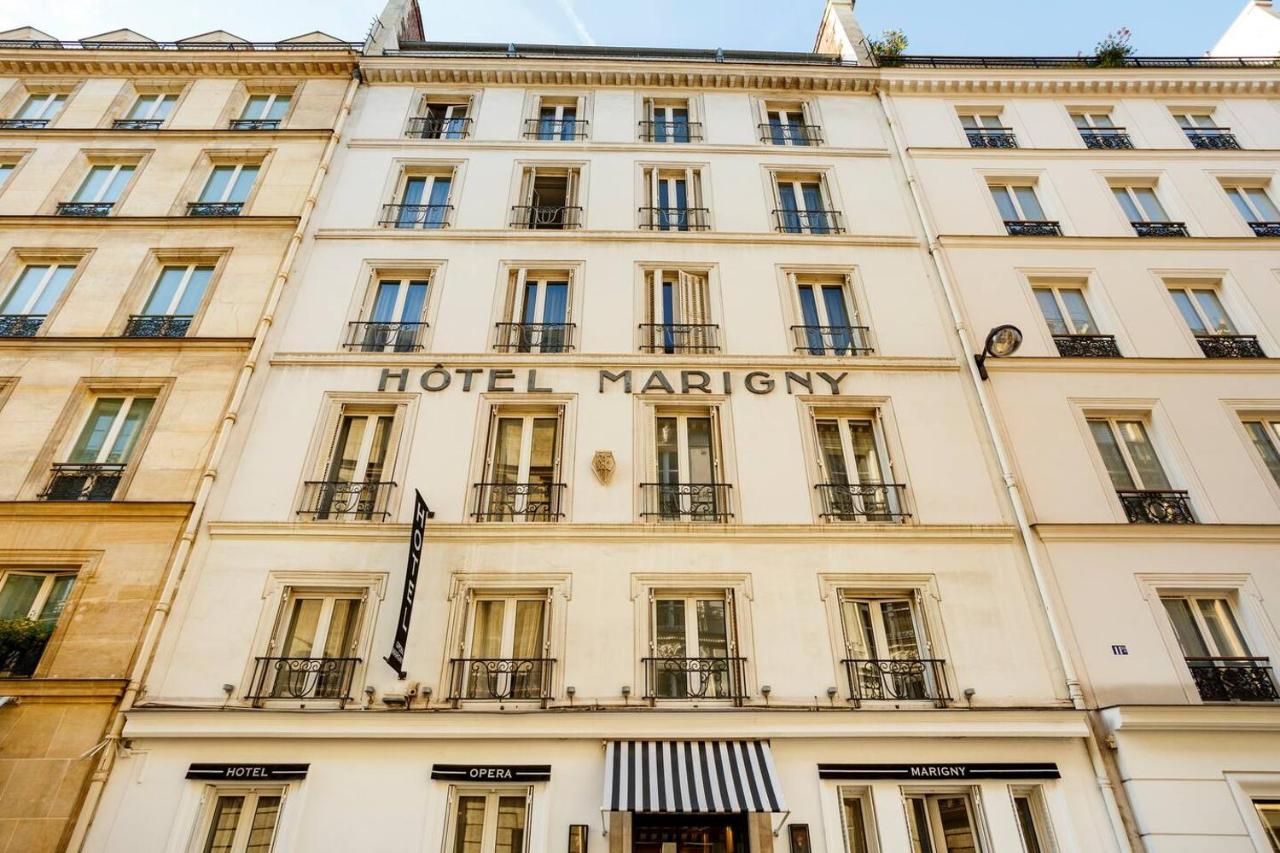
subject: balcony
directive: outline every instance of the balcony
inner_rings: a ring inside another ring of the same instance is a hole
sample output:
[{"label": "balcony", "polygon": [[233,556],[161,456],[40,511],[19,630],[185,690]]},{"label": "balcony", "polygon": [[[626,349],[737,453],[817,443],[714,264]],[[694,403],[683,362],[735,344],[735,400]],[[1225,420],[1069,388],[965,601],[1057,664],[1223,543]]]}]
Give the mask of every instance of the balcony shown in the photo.
[{"label": "balcony", "polygon": [[410,138],[427,139],[465,139],[470,137],[473,122],[472,118],[452,118],[414,117],[409,119],[405,135]]},{"label": "balcony", "polygon": [[126,464],[90,463],[57,463],[52,466],[50,480],[46,488],[39,496],[41,500],[54,501],[108,501],[112,500],[125,470]]},{"label": "balcony", "polygon": [[66,202],[57,204],[56,211],[57,216],[78,217],[105,217],[110,215],[114,206],[114,202]]},{"label": "balcony", "polygon": [[1266,358],[1255,335],[1210,334],[1212,335],[1196,335],[1196,340],[1207,358]]},{"label": "balcony", "polygon": [[472,658],[450,660],[450,690],[448,698],[456,708],[464,701],[510,701],[539,702],[544,706],[552,697],[551,678],[555,660],[548,658]]},{"label": "balcony", "polygon": [[1280,222],[1273,222],[1256,221],[1248,223],[1257,237],[1280,238]]},{"label": "balcony", "polygon": [[562,506],[565,483],[550,482],[501,483],[475,483],[475,509],[471,516],[478,522],[534,522],[549,523],[558,522],[563,516]]},{"label": "balcony", "polygon": [[160,129],[163,125],[165,119],[115,119],[112,124],[112,128],[118,130],[153,130]]},{"label": "balcony", "polygon": [[296,513],[302,517],[317,521],[384,521],[390,516],[389,499],[396,484],[392,482],[375,481],[359,482],[325,481],[307,481],[304,485],[301,507]]},{"label": "balcony", "polygon": [[1061,237],[1062,233],[1059,222],[1055,221],[1013,220],[1005,220],[1004,222],[1008,235],[1018,237]]},{"label": "balcony", "polygon": [[351,698],[350,693],[356,667],[361,663],[361,658],[340,658],[336,657],[308,658],[258,657],[249,691],[244,698],[251,701],[254,707],[262,707],[267,700],[322,701],[336,701],[342,708]]},{"label": "balcony", "polygon": [[1073,335],[1053,335],[1053,341],[1061,357],[1082,358],[1117,358],[1121,357],[1114,335],[1071,334]]},{"label": "balcony", "polygon": [[42,129],[48,126],[50,119],[32,119],[10,118],[8,119],[0,119],[0,129]]},{"label": "balcony", "polygon": [[672,354],[711,354],[719,352],[718,333],[719,327],[715,324],[640,324],[639,329],[642,342],[640,348],[641,352]]},{"label": "balcony", "polygon": [[1019,147],[1014,130],[1009,128],[996,128],[974,129],[965,130],[970,147],[977,148],[1014,149]]},{"label": "balcony", "polygon": [[1190,237],[1189,232],[1184,222],[1149,222],[1135,221],[1131,223],[1137,236],[1142,237],[1164,238],[1171,237]]},{"label": "balcony", "polygon": [[745,657],[642,657],[645,674],[645,699],[652,703],[658,700],[729,700],[735,705],[742,705],[745,699]]},{"label": "balcony", "polygon": [[38,333],[47,315],[31,315],[13,314],[11,315],[0,315],[0,338],[33,337]]},{"label": "balcony", "polygon": [[400,204],[387,204],[383,206],[382,215],[379,221],[379,226],[407,229],[443,229],[451,224],[453,205],[443,204],[414,205]]},{"label": "balcony", "polygon": [[804,233],[815,234],[844,234],[841,212],[833,210],[813,210],[807,211],[775,209],[773,213],[775,221],[775,230],[781,233],[798,234]]},{"label": "balcony", "polygon": [[129,338],[181,338],[186,336],[193,319],[192,315],[130,315],[122,336]]},{"label": "balcony", "polygon": [[671,231],[704,231],[710,229],[708,208],[698,207],[640,207],[639,212],[640,230]]},{"label": "balcony", "polygon": [[1107,128],[1081,129],[1080,135],[1088,149],[1115,150],[1130,150],[1134,148],[1131,138],[1123,127]]},{"label": "balcony", "polygon": [[697,122],[641,121],[639,125],[639,139],[644,142],[675,143],[701,142],[703,138],[703,123]]},{"label": "balcony", "polygon": [[812,146],[822,145],[824,141],[821,126],[809,124],[780,124],[760,123],[758,127],[760,141],[765,144],[777,145]]},{"label": "balcony", "polygon": [[566,141],[585,140],[588,136],[588,121],[576,119],[563,119],[559,120],[538,118],[525,120],[524,138],[544,141]]},{"label": "balcony", "polygon": [[732,486],[725,483],[644,483],[640,485],[642,503],[641,516],[644,521],[698,523],[728,523],[733,517],[730,500]]},{"label": "balcony", "polygon": [[1197,523],[1190,504],[1188,492],[1177,490],[1118,490],[1117,495],[1130,523],[1175,524],[1192,524]]},{"label": "balcony", "polygon": [[493,347],[496,352],[515,353],[565,353],[573,350],[573,340],[575,325],[568,323],[496,323]]},{"label": "balcony", "polygon": [[193,217],[211,217],[220,218],[240,216],[244,206],[244,202],[192,202],[187,204],[187,215]]},{"label": "balcony", "polygon": [[406,322],[402,323],[384,322],[358,321],[348,323],[348,335],[343,345],[348,351],[371,352],[417,352],[423,349],[422,338],[429,324],[423,322]]},{"label": "balcony", "polygon": [[937,708],[945,707],[951,699],[945,678],[945,661],[941,659],[898,658],[894,659],[843,659],[850,690],[850,700],[856,708],[864,701],[932,701]]},{"label": "balcony", "polygon": [[905,485],[880,483],[822,483],[815,486],[821,498],[822,510],[821,517],[828,521],[903,523],[911,518],[911,514],[904,511],[905,501]]},{"label": "balcony", "polygon": [[1184,132],[1194,148],[1202,150],[1240,150],[1241,146],[1231,129],[1226,127],[1218,127],[1216,128],[1183,128]]},{"label": "balcony", "polygon": [[1264,657],[1187,657],[1186,662],[1201,698],[1204,702],[1280,702],[1269,659]]},{"label": "balcony", "polygon": [[795,341],[794,351],[817,356],[827,355],[842,356],[870,355],[875,353],[869,342],[870,328],[865,326],[818,326],[792,326],[791,330]]},{"label": "balcony", "polygon": [[32,676],[39,663],[49,639],[56,625],[56,620],[13,619],[0,619],[0,678],[28,678]]},{"label": "balcony", "polygon": [[510,227],[520,229],[545,230],[570,230],[579,228],[581,224],[582,207],[566,205],[517,205],[512,207]]},{"label": "balcony", "polygon": [[229,129],[233,130],[246,131],[273,130],[279,129],[281,121],[280,119],[232,119],[229,124]]}]

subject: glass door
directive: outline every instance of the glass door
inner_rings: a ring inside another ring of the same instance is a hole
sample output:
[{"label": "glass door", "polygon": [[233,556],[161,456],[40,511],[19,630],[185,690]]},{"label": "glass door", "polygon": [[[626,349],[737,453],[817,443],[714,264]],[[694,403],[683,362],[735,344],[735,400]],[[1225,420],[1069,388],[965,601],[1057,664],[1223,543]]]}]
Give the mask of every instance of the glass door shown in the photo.
[{"label": "glass door", "polygon": [[502,414],[496,417],[491,430],[491,444],[481,496],[482,506],[481,517],[497,521],[554,521],[560,517],[558,473],[560,418],[558,414]]},{"label": "glass door", "polygon": [[796,288],[799,310],[809,354],[816,355],[851,355],[868,348],[860,329],[856,329],[856,311],[851,310],[844,281],[827,282],[798,282]]},{"label": "glass door", "polygon": [[826,513],[838,519],[881,521],[890,520],[901,512],[897,493],[886,481],[884,473],[889,467],[878,440],[876,424],[870,419],[844,418],[820,418],[815,421]]},{"label": "glass door", "polygon": [[365,327],[361,349],[367,352],[410,352],[416,350],[420,345],[423,320],[429,288],[429,280],[398,279],[378,281],[368,322]]},{"label": "glass door", "polygon": [[914,602],[910,598],[846,597],[842,599],[842,618],[851,678],[857,682],[852,685],[858,699],[891,699],[922,700],[938,695],[929,668],[919,662],[922,658],[924,634]]},{"label": "glass door", "polygon": [[676,520],[715,520],[725,512],[718,490],[720,481],[713,417],[709,415],[687,414],[672,414],[656,417],[656,464],[659,489],[659,514],[664,518]]},{"label": "glass door", "polygon": [[494,699],[535,700],[543,698],[548,653],[545,625],[547,610],[546,597],[476,598],[473,604],[464,655],[463,696],[470,699]]},{"label": "glass door", "polygon": [[786,233],[804,233],[825,234],[831,231],[822,185],[820,181],[801,179],[789,179],[779,176],[776,184],[782,221],[782,230]]},{"label": "glass door", "polygon": [[731,662],[730,609],[727,595],[714,597],[688,596],[663,596],[655,598],[653,608],[653,688],[655,697],[669,699],[698,698],[726,698],[734,696],[734,675]]},{"label": "glass door", "polygon": [[945,794],[913,795],[907,797],[910,838],[913,853],[981,853],[982,848],[978,837],[972,803],[966,794]]},{"label": "glass door", "polygon": [[286,616],[274,641],[271,656],[283,659],[276,665],[272,698],[345,699],[350,684],[351,664],[356,656],[362,601],[360,594],[345,595],[317,592],[292,594],[287,601]]},{"label": "glass door", "polygon": [[402,195],[400,213],[396,224],[397,228],[411,228],[418,227],[434,229],[443,228],[447,225],[452,175],[439,175],[413,176],[406,179]]},{"label": "glass door", "polygon": [[515,321],[518,326],[519,334],[512,340],[508,339],[507,344],[515,343],[515,351],[524,352],[561,353],[568,350],[568,309],[569,281],[530,277],[525,275]]},{"label": "glass door", "polygon": [[370,519],[377,510],[379,493],[387,484],[384,479],[394,420],[392,413],[344,409],[339,422],[332,453],[326,472],[316,516],[320,520],[335,515],[349,514],[361,519]]}]

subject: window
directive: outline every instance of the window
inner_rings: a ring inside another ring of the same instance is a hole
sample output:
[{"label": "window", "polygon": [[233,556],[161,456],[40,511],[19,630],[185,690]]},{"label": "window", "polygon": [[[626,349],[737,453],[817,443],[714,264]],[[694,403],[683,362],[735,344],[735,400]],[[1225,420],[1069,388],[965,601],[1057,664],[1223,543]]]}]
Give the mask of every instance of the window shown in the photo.
[{"label": "window", "polygon": [[366,312],[367,319],[351,323],[346,348],[363,352],[413,352],[423,349],[422,339],[427,326],[425,315],[431,280],[429,275],[415,276],[378,277],[373,288],[372,301]]},{"label": "window", "polygon": [[1177,284],[1169,286],[1169,293],[1188,328],[1195,337],[1205,356],[1210,358],[1229,357],[1264,357],[1256,336],[1241,334],[1224,307],[1216,287],[1191,284],[1187,285]]},{"label": "window", "polygon": [[50,500],[112,500],[125,470],[130,461],[157,400],[151,396],[115,396],[97,398],[78,436],[67,454],[65,463],[56,463],[53,467],[53,476],[43,498]]},{"label": "window", "polygon": [[128,163],[92,164],[88,172],[69,203],[59,203],[57,211],[60,215],[85,216],[106,216],[110,213],[134,174],[136,166]]},{"label": "window", "polygon": [[1017,819],[1024,853],[1052,853],[1056,848],[1052,839],[1043,792],[1037,787],[1015,788],[1012,792],[1015,815]]},{"label": "window", "polygon": [[1238,140],[1228,127],[1219,127],[1211,111],[1205,110],[1174,110],[1173,115],[1179,126],[1196,149],[1233,150],[1240,148]]},{"label": "window", "polygon": [[774,215],[777,230],[783,233],[837,234],[843,232],[841,216],[833,207],[823,176],[819,173],[774,173],[775,208]]},{"label": "window", "polygon": [[1088,149],[1133,149],[1133,144],[1125,128],[1115,125],[1109,112],[1092,110],[1071,113],[1071,117]]},{"label": "window", "polygon": [[941,704],[948,699],[942,660],[930,658],[928,639],[918,593],[889,592],[881,593],[845,590],[840,593],[841,620],[844,640],[845,666],[850,688],[850,698],[853,702],[888,700],[931,700]]},{"label": "window", "polygon": [[904,487],[891,482],[890,467],[878,418],[873,415],[846,416],[816,408],[812,413],[818,450],[819,481],[817,487],[821,501],[821,516],[828,521],[900,521],[906,518],[903,508]]},{"label": "window", "polygon": [[527,788],[508,788],[486,789],[462,787],[450,789],[450,811],[447,835],[446,849],[455,853],[525,853],[527,842],[527,831],[532,790]]},{"label": "window", "polygon": [[1188,236],[1185,224],[1170,221],[1153,185],[1112,185],[1113,194],[1139,236]]},{"label": "window", "polygon": [[989,191],[1010,236],[1062,236],[1059,222],[1047,220],[1045,212],[1038,199],[1035,185],[1032,181],[1025,183],[989,183]]},{"label": "window", "polygon": [[11,176],[18,166],[17,162],[10,161],[8,162],[0,161],[0,188],[7,184]]},{"label": "window", "polygon": [[4,572],[0,577],[0,623],[12,628],[0,653],[0,677],[29,677],[34,673],[68,599],[75,581],[75,574],[71,572],[59,572],[14,570]]},{"label": "window", "polygon": [[544,97],[537,98],[537,104],[534,111],[534,117],[526,121],[525,137],[542,141],[570,141],[587,139],[588,122],[582,117],[585,112],[585,99],[578,97]]},{"label": "window", "polygon": [[1089,417],[1087,422],[1103,463],[1130,522],[1163,523],[1194,523],[1194,519],[1186,491],[1174,490],[1149,436],[1146,424],[1140,419],[1129,416]]},{"label": "window", "polygon": [[579,204],[580,169],[573,167],[540,167],[528,166],[523,171],[517,201],[512,211],[511,228],[563,230],[581,227],[582,208]]},{"label": "window", "polygon": [[525,521],[556,522],[563,516],[563,498],[564,482],[560,482],[561,446],[564,428],[564,410],[559,406],[540,409],[495,407],[490,415],[482,482],[476,484],[476,503],[473,517],[479,521]]},{"label": "window", "polygon": [[1280,416],[1272,416],[1244,420],[1244,425],[1260,456],[1277,485],[1280,486]]},{"label": "window", "polygon": [[840,793],[842,823],[845,839],[845,853],[871,853],[875,849],[871,845],[873,837],[873,813],[870,791],[865,789],[857,790],[842,789]]},{"label": "window", "polygon": [[1004,125],[999,111],[966,111],[959,113],[959,118],[970,146],[974,148],[1017,148],[1018,144],[1014,131]]},{"label": "window", "polygon": [[1202,701],[1278,701],[1280,697],[1271,675],[1270,660],[1253,654],[1238,621],[1232,601],[1228,597],[1209,593],[1191,594],[1162,593],[1160,598]]},{"label": "window", "polygon": [[652,596],[651,611],[650,657],[645,660],[647,699],[740,699],[743,695],[743,659],[737,656],[737,641],[734,635],[734,597],[731,589],[707,593],[655,592]]},{"label": "window", "polygon": [[400,426],[394,408],[342,405],[321,473],[322,480],[306,482],[300,514],[316,520],[383,520],[387,517],[390,493],[396,484],[389,479]]},{"label": "window", "polygon": [[471,101],[470,97],[426,96],[423,100],[418,116],[410,120],[408,136],[425,139],[464,139],[469,137],[472,123],[471,112]]},{"label": "window", "polygon": [[969,794],[963,792],[929,794],[907,794],[906,799],[910,837],[913,853],[981,853],[982,848],[977,829],[973,803]]},{"label": "window", "polygon": [[0,305],[0,337],[30,337],[36,334],[50,312],[58,302],[75,272],[75,264],[26,264]]},{"label": "window", "polygon": [[241,214],[251,192],[261,167],[253,163],[215,164],[197,200],[188,205],[188,214],[203,216],[225,216]]},{"label": "window", "polygon": [[719,351],[718,326],[711,322],[708,275],[703,271],[663,270],[656,269],[644,271],[644,322],[640,327],[640,349],[645,352],[673,354],[712,353]]},{"label": "window", "polygon": [[366,590],[287,589],[281,606],[280,615],[268,645],[266,656],[256,659],[254,675],[246,698],[258,705],[266,700],[331,700],[344,703],[349,700],[356,667],[361,661],[358,656]]},{"label": "window", "polygon": [[404,177],[398,197],[400,202],[385,206],[382,225],[400,228],[440,229],[450,226],[453,207],[450,200],[454,177],[453,169],[441,172],[408,174]]},{"label": "window", "polygon": [[731,518],[729,491],[722,469],[722,457],[718,408],[713,407],[684,410],[656,410],[654,422],[654,443],[650,469],[656,482],[642,484],[643,499],[642,518],[655,521],[726,522]]},{"label": "window", "polygon": [[649,230],[676,231],[705,230],[709,228],[709,212],[704,203],[700,170],[692,167],[680,167],[664,168],[654,166],[644,168],[645,204],[640,210],[640,228]]},{"label": "window", "polygon": [[768,145],[813,146],[823,143],[821,129],[811,118],[808,104],[801,101],[766,101],[761,104],[762,120],[760,126],[761,140]]},{"label": "window", "polygon": [[285,793],[282,787],[250,788],[224,788],[210,786],[207,795],[209,802],[199,839],[201,853],[268,853],[272,850]]},{"label": "window", "polygon": [[239,118],[231,122],[232,129],[243,130],[277,129],[290,108],[292,97],[289,93],[258,93],[249,95]]},{"label": "window", "polygon": [[141,313],[130,318],[124,335],[132,337],[182,337],[186,335],[193,319],[202,304],[205,293],[214,271],[213,265],[188,264],[164,266],[143,307]]},{"label": "window", "polygon": [[1280,800],[1254,800],[1253,803],[1260,821],[1275,853],[1280,853]]},{"label": "window", "polygon": [[692,110],[689,99],[668,99],[646,98],[644,102],[645,118],[640,124],[640,139],[643,141],[665,143],[685,143],[702,140],[702,122],[691,121]]},{"label": "window", "polygon": [[41,128],[46,126],[60,113],[68,98],[67,93],[47,92],[30,94],[13,118],[5,122],[5,126],[23,128]]},{"label": "window", "polygon": [[1082,289],[1078,287],[1062,286],[1043,286],[1033,288],[1034,295],[1052,334],[1056,336],[1081,335],[1096,335],[1098,331],[1097,325],[1090,311]]},{"label": "window", "polygon": [[541,700],[550,698],[550,679],[552,662],[549,658],[549,634],[547,624],[550,612],[549,594],[546,590],[526,593],[477,593],[472,599],[460,649],[460,657],[451,661],[452,676],[451,699],[456,700]]},{"label": "window", "polygon": [[496,324],[494,347],[497,352],[521,352],[564,353],[572,350],[574,326],[570,321],[571,307],[571,293],[575,276],[573,269],[541,270],[522,267],[512,271],[502,316],[506,318]]},{"label": "window", "polygon": [[854,300],[851,277],[847,275],[835,276],[788,273],[794,297],[794,314],[802,323],[792,327],[796,351],[814,355],[847,355],[870,354],[873,350],[870,341],[869,328],[860,324],[859,314]]},{"label": "window", "polygon": [[1252,228],[1257,236],[1280,236],[1280,211],[1270,197],[1264,187],[1258,186],[1228,185],[1224,189],[1242,217]]},{"label": "window", "polygon": [[154,93],[139,94],[125,117],[114,122],[114,127],[122,129],[153,129],[160,128],[168,118],[178,99],[178,94]]}]

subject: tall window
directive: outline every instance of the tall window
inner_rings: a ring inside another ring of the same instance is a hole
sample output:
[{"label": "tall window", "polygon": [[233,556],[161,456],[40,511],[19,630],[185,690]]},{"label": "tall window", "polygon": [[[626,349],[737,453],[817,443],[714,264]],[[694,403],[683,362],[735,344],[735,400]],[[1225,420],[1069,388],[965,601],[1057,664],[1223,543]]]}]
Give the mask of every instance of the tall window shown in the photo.
[{"label": "tall window", "polygon": [[652,463],[656,482],[643,484],[644,500],[642,515],[651,520],[709,522],[724,522],[730,518],[729,489],[722,470],[718,411],[713,407],[687,410],[657,410],[654,423],[654,443]]},{"label": "tall window", "polygon": [[1277,485],[1280,486],[1280,416],[1245,419],[1244,425],[1252,440],[1256,449]]},{"label": "tall window", "polygon": [[525,853],[527,842],[527,830],[532,791],[526,788],[462,788],[450,788],[450,812],[447,833],[446,849],[455,853]]},{"label": "tall window", "polygon": [[467,97],[429,96],[423,99],[420,115],[410,121],[409,136],[426,139],[463,139],[469,136],[472,122],[471,113],[471,99]]},{"label": "tall window", "polygon": [[1189,236],[1185,223],[1171,221],[1157,194],[1154,185],[1133,184],[1135,185],[1112,185],[1113,194],[1139,237],[1166,237]]},{"label": "tall window", "polygon": [[700,169],[689,167],[677,167],[669,168],[649,167],[644,170],[645,192],[645,204],[640,210],[640,228],[649,230],[676,231],[704,230],[709,228],[708,211],[704,204]]},{"label": "tall window", "polygon": [[648,696],[661,699],[712,698],[734,698],[740,695],[742,687],[741,659],[737,658],[732,591],[705,594],[657,593],[651,598],[651,657],[646,661]]},{"label": "tall window", "polygon": [[220,164],[214,166],[196,202],[188,205],[188,214],[193,215],[207,215],[214,216],[239,215],[242,211],[260,171],[259,164],[236,163],[238,164]]},{"label": "tall window", "polygon": [[181,337],[186,334],[194,317],[202,302],[214,270],[212,265],[189,264],[164,266],[144,305],[140,314],[131,318],[125,335],[155,337]]},{"label": "tall window", "polygon": [[1179,126],[1195,148],[1210,149],[1237,149],[1241,146],[1230,128],[1219,126],[1211,111],[1199,110],[1174,110],[1173,115]]},{"label": "tall window", "polygon": [[1018,144],[1013,129],[1004,126],[1001,114],[995,111],[965,111],[958,115],[970,146],[974,148],[1017,148]]},{"label": "tall window", "polygon": [[82,428],[66,456],[66,461],[53,465],[53,476],[43,496],[49,500],[111,500],[114,496],[125,468],[131,461],[143,430],[154,408],[155,398],[148,396],[123,396],[97,398]]},{"label": "tall window", "polygon": [[691,107],[688,99],[670,99],[646,98],[644,104],[646,117],[640,124],[640,137],[642,141],[666,143],[688,143],[692,141],[702,141],[702,126],[700,122],[691,121]]},{"label": "tall window", "polygon": [[0,161],[0,189],[7,184],[11,176],[17,167],[17,162],[11,161]]},{"label": "tall window", "polygon": [[347,348],[367,352],[412,352],[422,348],[422,338],[426,328],[425,315],[431,279],[424,277],[395,277],[379,278],[375,285],[371,303],[367,312],[367,319],[353,323],[347,343]]},{"label": "tall window", "polygon": [[808,104],[802,101],[767,101],[762,104],[762,121],[760,128],[762,142],[774,145],[809,146],[822,144],[821,128],[811,119]]},{"label": "tall window", "polygon": [[1267,193],[1266,189],[1260,186],[1228,185],[1224,189],[1242,217],[1253,229],[1258,236],[1280,236],[1280,211]]},{"label": "tall window", "polygon": [[1137,419],[1118,417],[1114,418],[1089,418],[1088,424],[1100,454],[1115,488],[1121,491],[1135,490],[1166,491],[1172,488],[1143,422]]},{"label": "tall window", "polygon": [[1099,326],[1092,313],[1083,287],[1070,284],[1042,284],[1031,288],[1060,355],[1070,357],[1121,357],[1114,336],[1101,334]]},{"label": "tall window", "polygon": [[1013,236],[1058,236],[1062,233],[1058,222],[1047,220],[1045,212],[1038,198],[1034,182],[1025,183],[989,183],[989,191],[1009,234]]},{"label": "tall window", "polygon": [[274,129],[278,127],[290,108],[292,95],[284,93],[257,93],[249,96],[242,110],[239,118],[232,123],[233,129]]},{"label": "tall window", "polygon": [[907,794],[906,799],[910,836],[913,853],[979,853],[983,850],[978,833],[973,804],[969,794],[962,792],[955,793]]},{"label": "tall window", "polygon": [[841,594],[841,615],[846,657],[844,662],[851,689],[851,698],[856,701],[877,700],[936,700],[946,698],[941,662],[930,657],[927,636],[917,595],[897,593],[874,594],[846,591]]},{"label": "tall window", "polygon": [[1095,111],[1071,112],[1071,117],[1087,147],[1093,149],[1133,149],[1133,143],[1123,127],[1116,127],[1109,112]]},{"label": "tall window", "polygon": [[94,216],[104,216],[109,214],[133,176],[135,169],[133,164],[114,163],[92,165],[73,196],[71,202],[58,204],[58,212],[63,215]]},{"label": "tall window", "polygon": [[68,95],[64,93],[45,92],[47,93],[34,93],[29,96],[15,115],[14,119],[15,123],[20,122],[26,127],[43,127],[59,114],[68,99]]},{"label": "tall window", "polygon": [[76,269],[74,264],[31,264],[24,267],[0,305],[0,337],[27,337],[35,335],[52,309],[57,304]]},{"label": "tall window", "polygon": [[1015,815],[1017,819],[1024,853],[1053,853],[1056,849],[1053,840],[1042,790],[1038,786],[1028,788],[1015,788],[1012,792]]},{"label": "tall window", "polygon": [[254,673],[247,698],[259,705],[265,700],[332,700],[343,704],[351,699],[353,677],[358,663],[361,626],[366,590],[318,589],[286,589],[279,616],[265,655],[256,659]]},{"label": "tall window", "polygon": [[525,352],[562,353],[573,349],[573,325],[570,321],[571,304],[570,299],[574,276],[572,270],[536,270],[523,267],[513,271],[503,315],[506,319],[496,325],[495,349],[500,352]]},{"label": "tall window", "polygon": [[802,322],[793,328],[795,350],[813,355],[853,355],[871,353],[868,327],[860,324],[849,276],[830,277],[826,276],[798,275],[791,272],[789,276],[794,290],[796,315]]},{"label": "tall window", "polygon": [[1266,834],[1266,838],[1270,841],[1274,853],[1280,853],[1280,799],[1258,799],[1253,801],[1258,817]]},{"label": "tall window", "polygon": [[577,228],[581,226],[582,208],[579,203],[580,170],[575,167],[530,167],[523,170],[517,203],[513,208],[511,226],[516,228],[560,230]]},{"label": "tall window", "polygon": [[1241,334],[1225,308],[1214,286],[1194,285],[1171,285],[1169,291],[1183,318],[1206,357],[1213,358],[1243,357],[1250,358],[1266,357],[1256,336]]},{"label": "tall window", "polygon": [[383,223],[399,228],[415,228],[438,229],[447,227],[450,223],[452,208],[450,200],[454,176],[453,169],[445,172],[411,175],[405,177],[398,205],[391,205]]},{"label": "tall window", "polygon": [[477,594],[472,601],[459,658],[453,661],[452,697],[468,699],[531,700],[549,698],[550,659],[547,625],[550,609],[546,592],[532,592],[525,594]]},{"label": "tall window", "polygon": [[584,99],[576,97],[540,97],[538,101],[533,118],[526,122],[526,137],[544,141],[571,141],[587,138],[587,123],[583,117]]},{"label": "tall window", "polygon": [[563,409],[558,407],[541,410],[495,409],[490,418],[483,481],[476,486],[476,508],[473,515],[479,521],[530,521],[553,522],[561,519],[564,484],[560,480],[560,457],[563,428]]},{"label": "tall window", "polygon": [[202,844],[199,849],[204,853],[269,853],[273,849],[277,826],[284,799],[284,789],[280,787],[248,788],[209,788],[209,801]]},{"label": "tall window", "polygon": [[169,116],[178,99],[178,95],[171,93],[145,93],[139,95],[124,118],[116,123],[120,125],[142,128],[149,127],[160,127]]},{"label": "tall window", "polygon": [[0,677],[27,677],[32,675],[37,667],[49,639],[65,606],[75,581],[75,573],[67,572],[13,570],[4,572],[0,577],[0,623],[9,626],[12,630],[0,651]]},{"label": "tall window", "polygon": [[887,473],[890,469],[878,420],[868,416],[844,416],[815,410],[814,419],[820,476],[819,489],[823,517],[829,520],[850,521],[891,521],[903,518],[901,486],[893,483]]},{"label": "tall window", "polygon": [[774,188],[777,206],[775,216],[777,230],[787,233],[833,234],[843,232],[840,214],[834,209],[822,175],[814,173],[775,173],[774,178]]},{"label": "tall window", "polygon": [[709,285],[706,273],[656,269],[644,271],[645,298],[644,321],[640,329],[641,349],[647,352],[672,354],[681,353],[713,353],[719,350],[718,326],[712,322],[709,297]]},{"label": "tall window", "polygon": [[845,840],[845,853],[871,853],[870,841],[872,837],[873,815],[870,790],[842,790],[840,795],[841,803],[841,811]]},{"label": "tall window", "polygon": [[1230,598],[1220,594],[1161,594],[1161,600],[1200,696],[1205,701],[1280,701],[1280,693],[1272,676],[1269,658],[1255,656],[1246,638]]},{"label": "tall window", "polygon": [[394,485],[389,479],[394,453],[396,418],[393,410],[349,405],[342,408],[329,450],[322,480],[307,483],[301,512],[318,520],[339,520],[346,518],[361,520],[382,520],[386,517],[389,495]]}]

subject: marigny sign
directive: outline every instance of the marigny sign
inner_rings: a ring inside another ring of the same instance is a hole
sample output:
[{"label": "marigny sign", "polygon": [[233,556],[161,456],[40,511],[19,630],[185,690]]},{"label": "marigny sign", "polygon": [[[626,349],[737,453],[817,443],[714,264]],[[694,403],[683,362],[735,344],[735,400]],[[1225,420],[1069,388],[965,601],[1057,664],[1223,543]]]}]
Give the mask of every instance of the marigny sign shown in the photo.
[{"label": "marigny sign", "polygon": [[[767,371],[639,370],[626,369],[615,371],[599,369],[597,381],[597,393],[619,390],[627,394],[731,394],[738,390],[757,395],[769,394],[782,388],[787,394],[840,393],[849,372],[832,373],[825,371]],[[408,391],[412,383],[426,392],[437,393],[454,387],[466,393],[476,390],[498,393],[552,393],[556,389],[542,384],[537,369],[493,368],[451,368],[438,364],[414,378],[410,368],[382,369],[377,386],[379,391]]]}]

